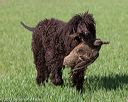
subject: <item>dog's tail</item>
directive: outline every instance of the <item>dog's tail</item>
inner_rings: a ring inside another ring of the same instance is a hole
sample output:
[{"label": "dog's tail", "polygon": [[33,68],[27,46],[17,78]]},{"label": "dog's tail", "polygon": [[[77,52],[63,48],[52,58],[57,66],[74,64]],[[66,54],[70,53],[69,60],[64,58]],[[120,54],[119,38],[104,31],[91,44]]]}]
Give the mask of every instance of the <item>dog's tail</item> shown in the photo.
[{"label": "dog's tail", "polygon": [[35,28],[34,27],[30,27],[26,25],[25,25],[22,21],[20,22],[22,26],[28,30],[33,32]]}]

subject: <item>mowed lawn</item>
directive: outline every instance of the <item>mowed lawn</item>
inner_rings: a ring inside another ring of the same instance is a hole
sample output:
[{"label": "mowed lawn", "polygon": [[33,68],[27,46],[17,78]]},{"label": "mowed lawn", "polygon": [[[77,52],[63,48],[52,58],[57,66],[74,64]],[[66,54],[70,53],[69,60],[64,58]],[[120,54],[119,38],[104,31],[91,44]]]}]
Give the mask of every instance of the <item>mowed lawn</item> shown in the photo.
[{"label": "mowed lawn", "polygon": [[[128,0],[0,0],[0,101],[25,102],[78,102],[128,102]],[[64,84],[63,86],[55,86],[50,82],[45,85],[40,87],[36,85],[35,81],[36,73],[35,67],[33,63],[33,58],[31,48],[31,32],[27,31],[20,25],[20,21],[24,21],[27,25],[35,26],[39,21],[44,19],[53,17],[64,21],[68,21],[74,14],[81,13],[87,11],[87,10],[94,15],[95,21],[96,19],[97,37],[98,37],[104,40],[110,41],[110,44],[102,47],[99,58],[91,65],[87,71],[87,77],[84,84],[84,90],[83,94],[81,94],[71,87],[71,82],[69,78],[69,69],[65,69],[63,74]]]}]

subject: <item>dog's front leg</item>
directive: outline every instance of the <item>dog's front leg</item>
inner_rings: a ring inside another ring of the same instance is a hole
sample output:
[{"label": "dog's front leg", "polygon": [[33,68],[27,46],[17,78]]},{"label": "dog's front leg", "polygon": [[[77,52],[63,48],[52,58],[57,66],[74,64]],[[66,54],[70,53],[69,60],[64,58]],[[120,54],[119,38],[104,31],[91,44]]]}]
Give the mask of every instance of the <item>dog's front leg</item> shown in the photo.
[{"label": "dog's front leg", "polygon": [[51,82],[55,85],[62,85],[63,83],[62,74],[62,70],[63,62],[60,61],[64,61],[60,58],[62,57],[57,56],[57,59],[56,57],[52,58],[52,56],[49,60],[48,58],[49,61],[46,60],[46,62],[47,66],[50,71],[50,76]]},{"label": "dog's front leg", "polygon": [[83,87],[84,79],[84,73],[85,69],[86,68],[82,67],[78,69],[73,71],[72,69],[71,75],[73,86],[76,86],[76,88],[78,91],[82,91]]},{"label": "dog's front leg", "polygon": [[52,67],[51,74],[50,79],[51,77],[51,82],[55,85],[62,85],[63,84],[62,73],[62,66],[58,66],[58,64],[54,64],[53,66],[55,67]]},{"label": "dog's front leg", "polygon": [[71,77],[72,79],[73,86],[77,86],[76,87],[77,90],[81,90],[82,92],[84,80],[85,71],[87,68],[87,61],[78,61],[78,63],[76,64],[74,68],[72,68],[71,76],[73,77]]}]

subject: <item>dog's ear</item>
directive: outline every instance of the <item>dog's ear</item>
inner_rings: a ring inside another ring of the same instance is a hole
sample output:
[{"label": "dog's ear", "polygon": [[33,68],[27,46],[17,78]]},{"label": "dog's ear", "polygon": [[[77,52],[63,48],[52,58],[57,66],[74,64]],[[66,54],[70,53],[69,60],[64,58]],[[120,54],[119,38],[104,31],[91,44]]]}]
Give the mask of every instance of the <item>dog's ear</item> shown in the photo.
[{"label": "dog's ear", "polygon": [[68,28],[69,34],[75,34],[73,33],[77,32],[77,28],[79,23],[82,19],[80,15],[78,15],[78,14],[74,16],[68,23]]},{"label": "dog's ear", "polygon": [[83,18],[85,22],[87,28],[93,36],[95,39],[96,37],[96,25],[94,17],[93,19],[93,14],[91,14],[87,12],[86,11],[83,15]]},{"label": "dog's ear", "polygon": [[75,40],[80,43],[82,40],[80,36],[76,33],[69,35],[70,38]]},{"label": "dog's ear", "polygon": [[96,24],[94,19],[93,14],[92,14],[87,11],[88,12],[86,12],[82,14],[83,16],[83,18],[85,22],[87,25],[92,24],[96,25],[94,24]]}]

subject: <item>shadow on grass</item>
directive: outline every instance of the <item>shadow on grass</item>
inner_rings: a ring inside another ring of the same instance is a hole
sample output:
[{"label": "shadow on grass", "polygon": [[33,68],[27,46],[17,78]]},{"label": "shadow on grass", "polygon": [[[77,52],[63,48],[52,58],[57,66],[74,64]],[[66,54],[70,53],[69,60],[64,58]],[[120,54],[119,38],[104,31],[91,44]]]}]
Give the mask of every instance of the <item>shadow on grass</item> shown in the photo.
[{"label": "shadow on grass", "polygon": [[123,86],[126,85],[127,87],[128,84],[128,75],[126,74],[111,74],[113,75],[103,76],[90,76],[86,79],[85,83],[86,87],[85,85],[85,91],[86,89],[86,88],[90,90],[107,89],[105,90],[115,90],[119,88],[121,89],[125,88],[127,88]]}]

